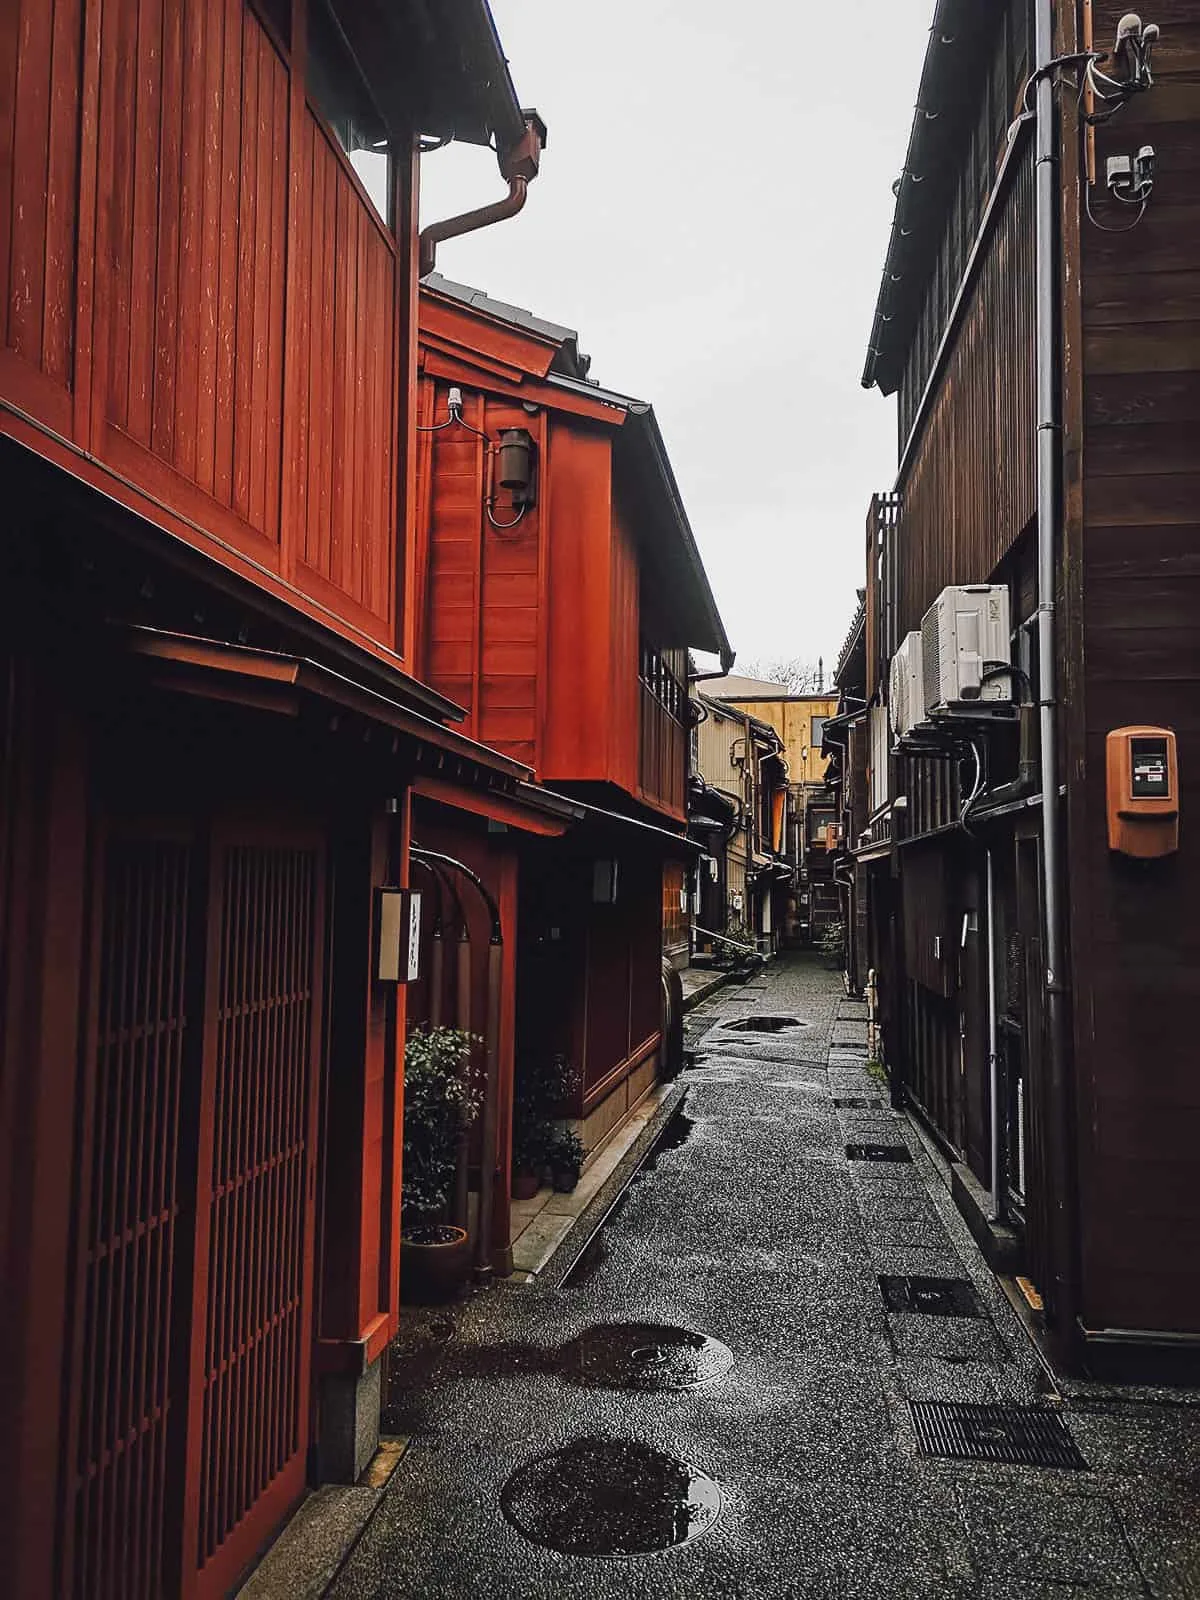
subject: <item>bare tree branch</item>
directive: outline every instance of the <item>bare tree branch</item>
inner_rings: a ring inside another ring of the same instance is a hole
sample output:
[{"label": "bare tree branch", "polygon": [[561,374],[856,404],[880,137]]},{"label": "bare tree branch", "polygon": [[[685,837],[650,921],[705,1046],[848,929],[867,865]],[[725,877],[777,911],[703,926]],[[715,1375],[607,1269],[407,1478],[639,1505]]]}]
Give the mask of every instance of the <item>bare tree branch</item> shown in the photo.
[{"label": "bare tree branch", "polygon": [[825,688],[823,662],[806,661],[799,657],[766,659],[756,658],[744,664],[739,661],[734,671],[740,676],[755,678],[785,686],[789,694],[809,694],[821,692]]}]

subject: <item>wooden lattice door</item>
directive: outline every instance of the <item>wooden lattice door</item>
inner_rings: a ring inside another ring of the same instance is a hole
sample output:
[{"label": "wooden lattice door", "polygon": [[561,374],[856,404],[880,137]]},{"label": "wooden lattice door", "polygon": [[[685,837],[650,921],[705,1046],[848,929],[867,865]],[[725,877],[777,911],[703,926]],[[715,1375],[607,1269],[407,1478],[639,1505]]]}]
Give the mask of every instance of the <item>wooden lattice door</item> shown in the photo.
[{"label": "wooden lattice door", "polygon": [[72,1300],[62,1590],[69,1600],[163,1600],[167,1595],[223,1595],[305,1485],[311,1372],[316,1086],[321,1037],[324,930],[323,846],[314,835],[218,832],[206,850],[188,830],[147,826],[108,830],[99,858],[78,1176],[79,1238]]},{"label": "wooden lattice door", "polygon": [[185,1548],[193,1551],[200,1595],[222,1595],[305,1486],[311,1365],[317,1066],[321,1034],[323,892],[321,851],[317,839],[247,839],[243,834],[218,843],[213,855],[199,1171],[200,1181],[194,1299],[197,1310],[191,1372]]},{"label": "wooden lattice door", "polygon": [[146,829],[139,834],[111,833],[99,853],[92,980],[83,1085],[83,1116],[76,1176],[79,1223],[72,1305],[62,1589],[71,1600],[162,1600],[178,1564],[169,1530],[179,1521],[186,1382],[186,1329],[176,1288],[190,1254],[189,1188],[195,1183],[187,1143],[191,1027],[196,997],[188,982],[195,958],[191,903],[193,847],[187,836]]}]

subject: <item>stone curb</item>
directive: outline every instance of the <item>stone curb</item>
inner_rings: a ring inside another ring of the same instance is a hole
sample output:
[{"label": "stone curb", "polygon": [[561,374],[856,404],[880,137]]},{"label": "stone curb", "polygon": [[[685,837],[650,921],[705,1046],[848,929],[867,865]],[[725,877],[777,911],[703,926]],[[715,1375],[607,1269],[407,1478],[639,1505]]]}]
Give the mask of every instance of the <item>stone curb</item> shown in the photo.
[{"label": "stone curb", "polygon": [[665,1097],[609,1177],[574,1223],[540,1271],[528,1281],[498,1280],[496,1287],[503,1292],[520,1293],[533,1289],[557,1289],[603,1225],[610,1211],[628,1187],[665,1129],[681,1107],[687,1092],[686,1085],[676,1084]]}]

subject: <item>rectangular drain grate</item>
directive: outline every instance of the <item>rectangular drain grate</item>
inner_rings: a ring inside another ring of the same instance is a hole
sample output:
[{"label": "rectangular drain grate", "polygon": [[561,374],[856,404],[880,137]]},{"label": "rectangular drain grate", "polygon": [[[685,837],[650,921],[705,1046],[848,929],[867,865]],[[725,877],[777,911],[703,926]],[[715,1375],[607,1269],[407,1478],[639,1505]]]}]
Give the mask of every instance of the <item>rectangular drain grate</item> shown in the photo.
[{"label": "rectangular drain grate", "polygon": [[932,1401],[909,1402],[922,1454],[1008,1464],[1087,1470],[1087,1464],[1058,1414],[1030,1406]]},{"label": "rectangular drain grate", "polygon": [[905,1275],[881,1275],[878,1280],[886,1308],[891,1312],[907,1312],[948,1317],[977,1318],[984,1315],[972,1284],[967,1279]]},{"label": "rectangular drain grate", "polygon": [[834,1107],[840,1109],[870,1109],[877,1110],[883,1108],[883,1101],[878,1098],[856,1097],[848,1097],[846,1098],[835,1098],[833,1102]]},{"label": "rectangular drain grate", "polygon": [[889,1145],[874,1143],[850,1143],[845,1146],[848,1161],[882,1162],[889,1163],[913,1162],[911,1151],[904,1145]]}]

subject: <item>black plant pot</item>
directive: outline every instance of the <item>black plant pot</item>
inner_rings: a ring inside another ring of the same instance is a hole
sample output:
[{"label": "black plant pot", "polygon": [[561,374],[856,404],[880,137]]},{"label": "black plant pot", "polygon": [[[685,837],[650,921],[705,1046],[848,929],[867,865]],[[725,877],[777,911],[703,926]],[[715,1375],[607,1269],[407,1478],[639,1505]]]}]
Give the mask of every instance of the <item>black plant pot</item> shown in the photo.
[{"label": "black plant pot", "polygon": [[465,1229],[448,1224],[423,1224],[406,1227],[401,1234],[401,1300],[408,1304],[443,1304],[457,1297],[462,1291],[470,1274],[471,1262],[471,1243]]}]

